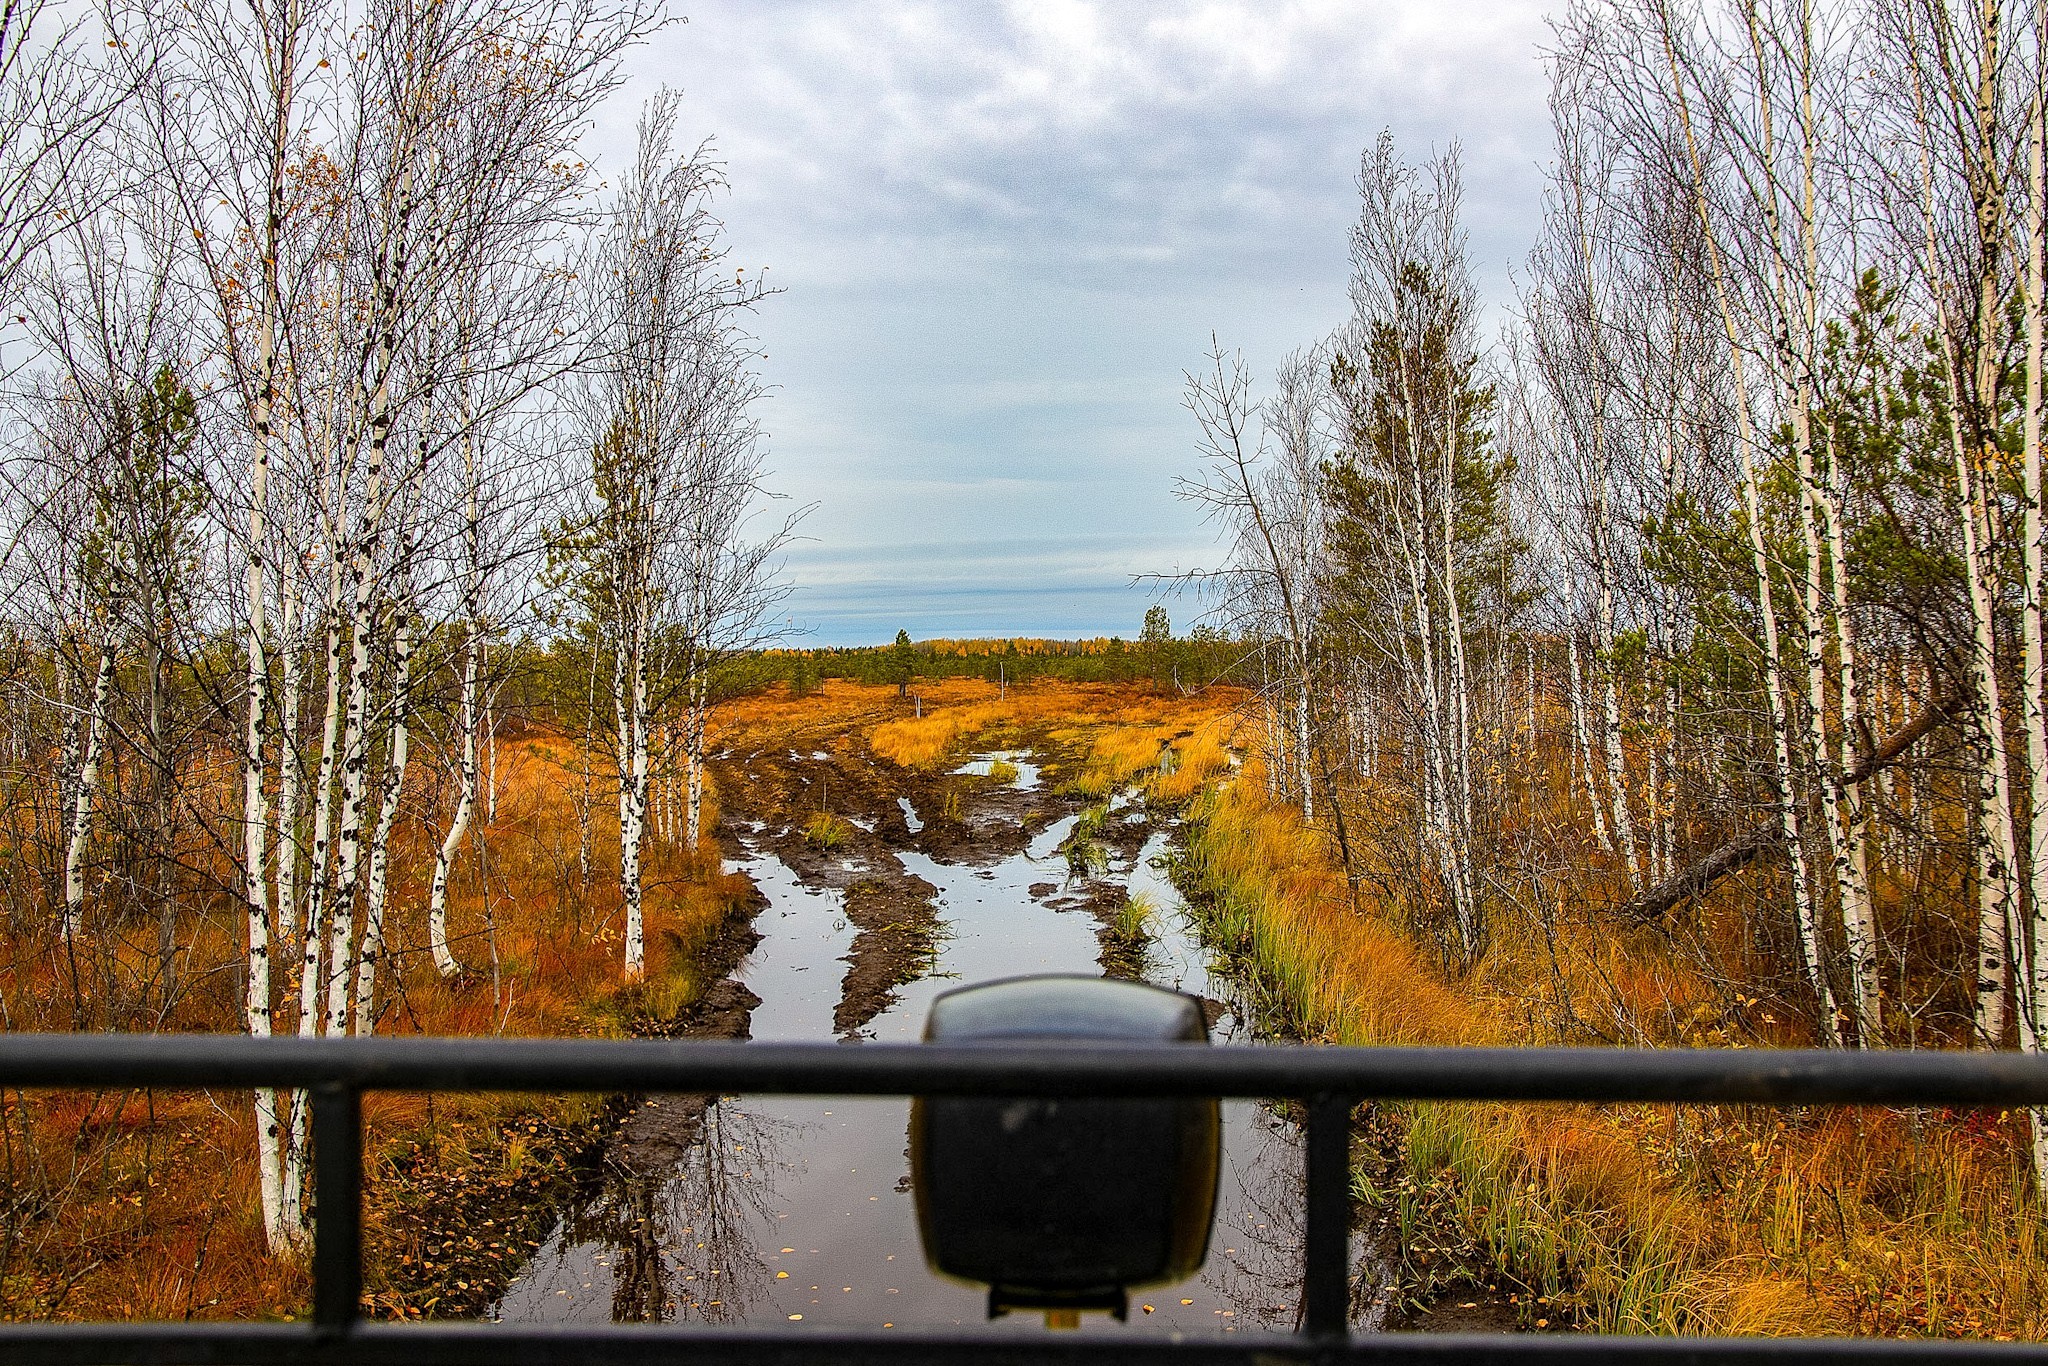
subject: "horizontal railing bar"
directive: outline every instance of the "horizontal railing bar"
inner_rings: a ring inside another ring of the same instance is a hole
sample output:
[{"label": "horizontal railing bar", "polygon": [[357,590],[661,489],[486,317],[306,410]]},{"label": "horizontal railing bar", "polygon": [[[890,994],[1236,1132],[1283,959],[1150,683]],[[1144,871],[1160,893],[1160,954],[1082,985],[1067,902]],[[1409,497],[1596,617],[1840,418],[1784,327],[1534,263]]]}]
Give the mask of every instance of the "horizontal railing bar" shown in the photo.
[{"label": "horizontal railing bar", "polygon": [[1339,1093],[1373,1099],[1978,1106],[2048,1105],[2048,1058],[2003,1052],[1272,1047],[1077,1044],[1034,1041],[972,1046],[454,1038],[314,1039],[175,1034],[0,1034],[0,1085],[16,1087],[314,1087],[331,1083],[372,1090],[580,1092],[690,1092],[843,1095],[975,1094],[1276,1097]]},{"label": "horizontal railing bar", "polygon": [[1186,1338],[1068,1334],[864,1332],[761,1332],[703,1327],[523,1326],[477,1324],[364,1325],[344,1334],[319,1335],[305,1328],[273,1324],[124,1324],[79,1326],[0,1325],[0,1359],[50,1366],[82,1366],[113,1361],[159,1366],[284,1366],[358,1363],[364,1366],[625,1366],[686,1360],[694,1366],[823,1366],[827,1363],[949,1366],[966,1360],[980,1366],[1087,1366],[1098,1363],[1174,1366],[1245,1366],[1273,1362],[1378,1363],[1382,1366],[1460,1366],[1464,1363],[1497,1363],[1510,1356],[1534,1363],[1593,1363],[1602,1366],[2048,1366],[2048,1345],[1934,1341],[1653,1338],[1571,1335],[1381,1334],[1334,1342],[1260,1333]]}]

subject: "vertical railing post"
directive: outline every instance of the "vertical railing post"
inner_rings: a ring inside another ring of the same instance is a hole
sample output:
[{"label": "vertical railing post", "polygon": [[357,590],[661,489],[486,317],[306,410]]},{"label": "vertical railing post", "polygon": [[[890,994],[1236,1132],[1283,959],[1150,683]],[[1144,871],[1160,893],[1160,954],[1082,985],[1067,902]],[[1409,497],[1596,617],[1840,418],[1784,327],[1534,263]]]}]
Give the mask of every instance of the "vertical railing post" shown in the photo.
[{"label": "vertical railing post", "polygon": [[1303,1327],[1307,1335],[1336,1338],[1348,1332],[1350,1285],[1350,1151],[1352,1098],[1346,1096],[1316,1095],[1309,1101],[1306,1152],[1306,1227],[1304,1239]]},{"label": "vertical railing post", "polygon": [[328,1332],[344,1332],[358,1319],[361,1287],[361,1095],[355,1087],[332,1082],[315,1090],[312,1099],[312,1135],[314,1150],[315,1201],[313,1321],[317,1329]]}]

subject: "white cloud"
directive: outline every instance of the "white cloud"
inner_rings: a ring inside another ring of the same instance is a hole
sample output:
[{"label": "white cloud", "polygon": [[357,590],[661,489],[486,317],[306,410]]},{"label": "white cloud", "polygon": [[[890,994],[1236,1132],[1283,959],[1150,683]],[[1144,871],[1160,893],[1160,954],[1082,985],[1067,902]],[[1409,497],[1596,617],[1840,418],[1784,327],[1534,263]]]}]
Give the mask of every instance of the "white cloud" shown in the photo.
[{"label": "white cloud", "polygon": [[[872,564],[900,564],[905,529],[958,536],[945,602],[961,613],[979,581],[993,615],[1014,614],[1036,585],[1080,611],[1106,610],[1126,592],[1106,569],[1074,568],[1067,537],[1124,537],[1146,553],[1207,538],[1168,486],[1191,457],[1192,427],[1177,403],[1180,370],[1197,363],[1213,329],[1264,369],[1341,321],[1352,176],[1360,149],[1386,125],[1411,156],[1457,138],[1464,144],[1476,270],[1496,296],[1533,230],[1546,136],[1536,8],[1399,3],[1092,3],[1088,0],[1019,0],[1003,4],[706,2],[646,50],[596,138],[614,165],[627,145],[638,99],[662,81],[684,87],[691,129],[716,134],[734,183],[724,209],[738,257],[788,288],[759,318],[777,394],[765,412],[784,489],[822,504],[812,534],[863,547]],[[868,621],[845,586],[806,596],[856,635]],[[1034,552],[977,553],[967,529],[993,525]],[[890,569],[868,588],[914,606],[915,581]]]}]

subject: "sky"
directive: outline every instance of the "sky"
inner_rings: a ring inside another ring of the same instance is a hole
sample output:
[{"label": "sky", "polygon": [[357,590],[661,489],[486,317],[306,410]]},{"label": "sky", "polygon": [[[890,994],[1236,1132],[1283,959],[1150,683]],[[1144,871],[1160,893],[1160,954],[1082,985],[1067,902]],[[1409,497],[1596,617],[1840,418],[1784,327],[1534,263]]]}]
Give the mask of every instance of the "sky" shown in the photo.
[{"label": "sky", "polygon": [[[1409,158],[1460,145],[1474,273],[1496,309],[1512,300],[1511,273],[1534,238],[1547,146],[1544,4],[1354,3],[884,3],[682,0],[686,15],[639,51],[595,130],[601,165],[625,163],[640,102],[664,83],[684,91],[684,135],[714,138],[731,186],[719,205],[735,260],[779,290],[758,312],[772,488],[810,512],[787,559],[787,624],[811,645],[884,643],[895,636],[1133,636],[1159,589],[1132,579],[1216,564],[1220,550],[1199,509],[1175,497],[1175,478],[1196,471],[1196,425],[1181,403],[1185,371],[1200,367],[1213,335],[1267,379],[1291,350],[1312,344],[1345,320],[1346,229],[1355,215],[1358,156],[1384,127]],[[1201,603],[1183,596],[1165,604],[1182,632],[1200,616]]]}]

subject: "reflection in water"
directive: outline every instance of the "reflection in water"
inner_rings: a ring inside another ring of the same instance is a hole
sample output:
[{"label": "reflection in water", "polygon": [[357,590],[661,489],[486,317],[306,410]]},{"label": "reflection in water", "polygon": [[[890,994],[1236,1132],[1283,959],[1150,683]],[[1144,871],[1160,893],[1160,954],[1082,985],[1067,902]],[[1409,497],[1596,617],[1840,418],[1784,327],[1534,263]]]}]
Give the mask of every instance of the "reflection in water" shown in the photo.
[{"label": "reflection in water", "polygon": [[1201,1277],[1217,1296],[1233,1304],[1241,1316],[1260,1326],[1293,1332],[1297,1325],[1301,1271],[1300,1262],[1301,1178],[1298,1143],[1291,1141],[1293,1127],[1256,1104],[1238,1101],[1233,1106],[1240,1136],[1255,1135],[1252,1143],[1239,1142],[1229,1157],[1228,1181],[1236,1187],[1238,1198],[1218,1219],[1212,1233],[1211,1255]]},{"label": "reflection in water", "polygon": [[613,1322],[737,1321],[766,1294],[773,1272],[756,1240],[763,1226],[772,1225],[784,1146],[799,1146],[804,1136],[790,1125],[730,1104],[711,1104],[695,1122],[696,1135],[677,1161],[648,1168],[636,1163],[638,1145],[628,1141],[607,1158],[599,1191],[572,1210],[498,1306],[497,1318],[511,1321],[593,1319],[609,1280],[609,1317]]},{"label": "reflection in water", "polygon": [[607,1242],[624,1254],[615,1262],[612,1317],[617,1322],[660,1322],[668,1317],[668,1294],[663,1271],[663,1244],[667,1231],[656,1209],[662,1190],[658,1183],[649,1179],[629,1177],[623,1183],[616,1209],[621,1227],[608,1231]]},{"label": "reflection in water", "polygon": [[[945,1280],[925,1268],[906,1176],[907,1099],[751,1096],[702,1107],[701,1127],[683,1135],[671,1119],[666,1143],[647,1139],[640,1110],[625,1121],[601,1190],[567,1216],[497,1307],[503,1320],[801,1321],[849,1327],[958,1325],[999,1333],[1043,1331],[1033,1315],[986,1322],[984,1290]],[[1293,1331],[1299,1311],[1303,1147],[1298,1126],[1272,1107],[1233,1100],[1223,1105],[1223,1170],[1209,1255],[1199,1276],[1179,1286],[1133,1292],[1129,1325],[1084,1317],[1082,1333]],[[900,866],[932,882],[944,933],[927,976],[897,989],[895,1002],[860,1031],[885,1043],[917,1040],[931,998],[955,985],[1030,972],[1097,972],[1097,923],[1086,910],[1056,909],[1031,892],[1058,899],[1066,868],[1057,848],[1074,823],[1069,817],[1040,832],[1021,853],[983,865],[943,863],[914,851],[894,851]],[[760,1000],[750,1019],[756,1039],[827,1039],[852,938],[838,894],[805,886],[765,851],[747,865],[772,904],[755,922],[765,938],[739,974]],[[1256,1045],[1259,1036],[1238,984],[1214,964],[1187,908],[1158,865],[1168,840],[1155,832],[1136,856],[1109,874],[1153,902],[1145,977],[1219,1003],[1212,1035],[1219,1044]],[[670,1097],[659,1104],[692,1111],[698,1102]]]}]

